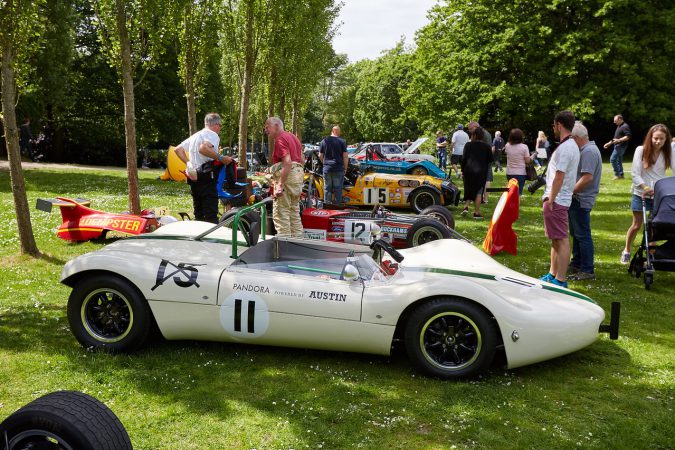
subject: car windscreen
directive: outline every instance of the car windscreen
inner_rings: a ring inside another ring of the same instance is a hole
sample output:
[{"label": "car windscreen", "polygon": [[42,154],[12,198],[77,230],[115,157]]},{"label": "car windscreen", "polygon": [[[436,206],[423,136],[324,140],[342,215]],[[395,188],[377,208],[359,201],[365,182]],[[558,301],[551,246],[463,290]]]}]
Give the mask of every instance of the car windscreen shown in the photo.
[{"label": "car windscreen", "polygon": [[383,154],[389,154],[389,155],[402,153],[401,148],[394,144],[382,144],[381,146],[381,150]]}]

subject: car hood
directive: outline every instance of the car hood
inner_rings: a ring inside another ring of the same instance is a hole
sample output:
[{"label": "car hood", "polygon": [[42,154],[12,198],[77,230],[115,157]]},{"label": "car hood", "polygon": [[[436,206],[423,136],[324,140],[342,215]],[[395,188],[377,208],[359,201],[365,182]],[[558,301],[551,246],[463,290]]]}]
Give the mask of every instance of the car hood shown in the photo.
[{"label": "car hood", "polygon": [[[469,242],[456,239],[441,239],[416,247],[399,251],[405,257],[401,265],[401,270],[408,273],[419,272],[444,274],[460,276],[473,279],[479,282],[493,280],[505,283],[505,285],[534,287],[539,286],[546,291],[564,294],[583,300],[594,303],[589,297],[571,290],[553,285],[511,269],[499,263]],[[452,255],[445,258],[439,258],[438,255]]]},{"label": "car hood", "polygon": [[426,137],[422,137],[413,142],[408,148],[403,151],[404,154],[411,154],[419,147],[425,142],[429,139]]}]

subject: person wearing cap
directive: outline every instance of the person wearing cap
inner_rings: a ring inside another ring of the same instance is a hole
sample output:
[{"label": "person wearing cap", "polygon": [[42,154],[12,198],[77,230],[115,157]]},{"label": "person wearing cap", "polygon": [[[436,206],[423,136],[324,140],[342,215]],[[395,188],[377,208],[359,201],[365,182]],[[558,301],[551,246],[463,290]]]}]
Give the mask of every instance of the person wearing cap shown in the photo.
[{"label": "person wearing cap", "polygon": [[465,145],[469,142],[469,136],[463,129],[463,125],[459,124],[456,131],[453,134],[451,140],[452,155],[451,156],[451,170],[449,176],[454,168],[456,175],[458,179],[461,178],[461,174],[458,168],[458,166],[461,162]]},{"label": "person wearing cap", "polygon": [[438,161],[438,166],[445,172],[447,168],[447,144],[448,146],[447,139],[443,131],[440,130],[436,132],[437,137],[436,142],[436,146]]},{"label": "person wearing cap", "polygon": [[232,158],[220,154],[218,150],[219,146],[219,133],[221,129],[221,117],[216,113],[208,113],[204,119],[205,127],[181,143],[175,150],[175,154],[186,164],[188,177],[187,182],[190,187],[193,200],[195,219],[213,223],[218,223],[218,200],[217,185],[218,173],[213,163],[216,159],[226,165],[231,163]]}]

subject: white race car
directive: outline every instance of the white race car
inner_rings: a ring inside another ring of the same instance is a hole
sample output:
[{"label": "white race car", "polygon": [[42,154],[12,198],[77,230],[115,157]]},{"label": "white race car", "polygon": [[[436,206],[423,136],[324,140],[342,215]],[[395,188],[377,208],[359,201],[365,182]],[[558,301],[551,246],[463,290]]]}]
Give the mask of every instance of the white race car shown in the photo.
[{"label": "white race car", "polygon": [[380,239],[370,247],[340,243],[275,237],[264,239],[248,247],[245,242],[257,240],[232,230],[201,222],[182,221],[166,225],[153,232],[114,242],[97,251],[77,257],[65,264],[61,281],[73,289],[68,302],[68,317],[72,332],[83,346],[114,352],[130,351],[146,343],[155,322],[165,339],[191,339],[347,351],[387,355],[396,341],[403,341],[411,362],[427,374],[446,379],[474,375],[488,368],[498,352],[504,352],[507,367],[514,368],[574,352],[595,342],[599,331],[608,331],[613,339],[618,335],[618,308],[612,308],[612,324],[601,325],[606,314],[593,300],[576,292],[546,283],[504,267],[469,243],[458,239],[439,240],[399,252]]}]

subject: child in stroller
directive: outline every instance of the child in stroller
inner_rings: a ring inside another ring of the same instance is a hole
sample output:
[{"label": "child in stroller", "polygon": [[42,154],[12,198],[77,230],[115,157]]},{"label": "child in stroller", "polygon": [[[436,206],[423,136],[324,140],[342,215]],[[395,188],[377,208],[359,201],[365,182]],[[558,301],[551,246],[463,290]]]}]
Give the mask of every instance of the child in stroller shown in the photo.
[{"label": "child in stroller", "polygon": [[[645,200],[643,200],[644,234],[641,244],[632,258],[628,271],[639,278],[644,272],[644,282],[646,289],[650,289],[653,279],[654,271],[675,271],[675,175],[657,181],[654,186],[654,209],[647,220]],[[667,241],[659,245],[653,244],[657,241]]]}]

